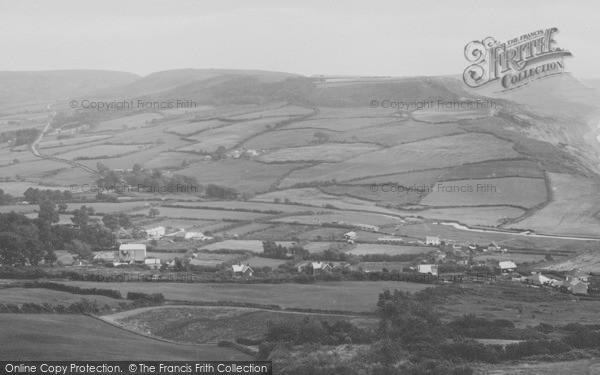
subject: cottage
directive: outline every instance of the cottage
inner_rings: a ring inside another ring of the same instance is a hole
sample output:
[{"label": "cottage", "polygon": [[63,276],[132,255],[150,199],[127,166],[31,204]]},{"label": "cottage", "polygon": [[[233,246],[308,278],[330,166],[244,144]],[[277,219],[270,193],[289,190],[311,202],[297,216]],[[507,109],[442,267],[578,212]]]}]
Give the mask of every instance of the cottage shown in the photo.
[{"label": "cottage", "polygon": [[429,246],[439,246],[441,243],[439,237],[435,236],[426,236],[426,239],[425,244]]},{"label": "cottage", "polygon": [[146,244],[120,244],[119,250],[121,257],[128,260],[132,260],[138,262],[143,262],[146,257]]},{"label": "cottage", "polygon": [[374,232],[378,232],[379,231],[379,227],[373,225],[358,223],[357,223],[354,225],[358,227],[362,230]]},{"label": "cottage", "polygon": [[419,264],[417,269],[418,273],[429,274],[436,276],[438,275],[438,266],[435,264]]},{"label": "cottage", "polygon": [[527,283],[535,285],[546,285],[550,284],[551,280],[551,279],[540,274],[535,274],[531,276],[530,276],[525,279]]},{"label": "cottage", "polygon": [[584,282],[588,282],[588,277],[590,276],[578,268],[570,271],[565,274],[566,278],[567,281],[571,281],[578,280]]},{"label": "cottage", "polygon": [[232,270],[234,278],[235,277],[241,277],[243,276],[248,277],[252,277],[254,272],[250,266],[246,265],[232,265]]},{"label": "cottage", "polygon": [[499,266],[501,273],[508,273],[516,271],[517,267],[515,263],[511,261],[502,261],[504,262],[499,262]]},{"label": "cottage", "polygon": [[93,260],[98,261],[113,261],[119,258],[119,253],[116,251],[98,251],[100,252],[96,252],[93,258]]},{"label": "cottage", "polygon": [[320,274],[327,273],[332,271],[332,267],[327,263],[323,262],[312,262],[311,264],[313,272],[313,274]]},{"label": "cottage", "polygon": [[357,238],[357,234],[353,231],[351,231],[346,233],[342,236],[348,241],[353,241]]},{"label": "cottage", "polygon": [[493,241],[493,242],[490,243],[487,248],[487,251],[496,252],[496,251],[500,251],[501,248],[500,247],[497,243]]},{"label": "cottage", "polygon": [[587,294],[588,292],[588,284],[579,280],[573,280],[569,281],[565,281],[564,285],[567,289],[570,292],[574,294]]}]

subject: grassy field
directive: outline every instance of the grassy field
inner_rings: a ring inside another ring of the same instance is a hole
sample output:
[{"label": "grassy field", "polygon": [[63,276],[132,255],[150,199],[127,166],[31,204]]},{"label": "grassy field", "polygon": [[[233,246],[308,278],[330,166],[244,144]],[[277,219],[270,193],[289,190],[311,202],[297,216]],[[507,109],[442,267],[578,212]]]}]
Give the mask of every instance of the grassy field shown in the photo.
[{"label": "grassy field", "polygon": [[[218,242],[207,245],[201,247],[201,249],[208,250],[218,250],[222,249],[235,250],[246,250],[261,253],[263,249],[262,241],[256,240],[227,240]],[[277,242],[284,246],[288,246],[292,244],[289,240],[284,242]]]},{"label": "grassy field", "polygon": [[229,119],[234,120],[247,120],[258,119],[268,117],[293,116],[300,116],[314,113],[312,109],[292,105],[283,107],[248,113],[234,116],[230,116]]},{"label": "grassy field", "polygon": [[63,153],[56,154],[59,158],[70,160],[78,160],[82,158],[95,159],[117,157],[127,154],[143,150],[152,146],[148,144],[129,144],[125,145],[113,144],[110,145],[106,144],[104,145],[99,145],[88,147],[79,148],[79,149]]},{"label": "grassy field", "polygon": [[255,338],[264,337],[271,323],[298,324],[308,317],[317,321],[327,321],[333,324],[337,321],[345,321],[360,320],[363,325],[365,320],[369,321],[371,328],[376,328],[377,319],[354,318],[341,316],[311,314],[311,315],[246,308],[211,307],[173,307],[163,306],[163,307],[140,309],[112,315],[103,318],[114,320],[119,324],[133,331],[174,341],[189,342],[200,344],[216,343],[221,340],[235,341],[236,338]]},{"label": "grassy field", "polygon": [[355,255],[380,254],[392,255],[409,254],[415,254],[428,253],[432,251],[432,247],[420,246],[402,246],[382,244],[356,244],[354,248],[347,253]]},{"label": "grassy field", "polygon": [[527,160],[498,160],[485,162],[469,164],[454,167],[441,174],[438,179],[442,181],[469,179],[500,178],[505,177],[520,177],[545,178],[542,168],[534,162]]},{"label": "grassy field", "polygon": [[93,135],[89,136],[79,136],[74,138],[64,139],[56,139],[56,137],[49,136],[45,136],[42,141],[38,145],[38,149],[46,149],[50,148],[77,145],[93,142],[101,141],[114,137],[111,135]]},{"label": "grassy field", "polygon": [[218,347],[211,345],[177,345],[146,338],[116,327],[91,317],[76,315],[13,314],[0,314],[0,352],[3,358],[14,360],[88,360],[104,361],[117,360],[179,360],[183,361],[198,360],[251,360],[250,356],[231,349]]},{"label": "grassy field", "polygon": [[170,126],[167,131],[180,135],[185,136],[189,136],[211,129],[213,129],[228,125],[229,123],[216,120],[210,120],[208,121],[202,121],[196,122],[186,123]]},{"label": "grassy field", "polygon": [[512,207],[460,207],[458,208],[433,208],[418,212],[418,215],[428,219],[445,220],[457,221],[464,224],[469,225],[498,226],[506,219],[512,219],[520,217],[527,212],[523,209]]},{"label": "grassy field", "polygon": [[80,301],[84,298],[93,302],[97,302],[99,306],[109,305],[112,308],[116,308],[119,302],[124,301],[98,295],[78,295],[65,292],[39,288],[7,288],[5,289],[0,289],[0,303],[9,304],[35,303],[40,304],[47,303],[53,306],[60,305],[66,306]]},{"label": "grassy field", "polygon": [[310,129],[278,129],[247,140],[242,146],[248,149],[256,149],[260,150],[265,149],[279,149],[291,147],[300,147],[313,145],[318,142],[318,138],[314,136],[315,133],[320,132],[328,135],[332,140],[336,132],[325,130],[317,130],[308,128]]},{"label": "grassy field", "polygon": [[314,129],[315,132],[322,129],[327,130],[342,132],[359,129],[364,129],[388,123],[394,121],[394,118],[382,117],[358,117],[350,118],[347,117],[343,118],[330,118],[322,119],[316,118],[297,122],[284,126],[283,129]]},{"label": "grassy field", "polygon": [[457,180],[446,182],[441,182],[434,185],[431,192],[421,201],[421,204],[435,207],[452,206],[509,205],[530,208],[546,201],[547,199],[545,180],[537,178],[507,177],[505,178],[462,180]]},{"label": "grassy field", "polygon": [[289,186],[298,182],[315,181],[326,181],[334,179],[341,181],[372,176],[376,170],[378,174],[389,174],[419,170],[448,167],[487,160],[513,158],[520,155],[513,149],[512,144],[490,135],[472,134],[463,134],[454,136],[431,139],[402,145],[356,157],[340,163],[325,163],[293,172],[282,182],[282,186]]},{"label": "grassy field", "polygon": [[564,234],[600,237],[600,221],[598,217],[600,210],[600,200],[598,194],[600,184],[594,180],[562,174],[550,173],[549,176],[554,195],[554,200],[533,215],[515,224],[509,226],[519,228],[532,229],[539,233],[552,234]]},{"label": "grassy field", "polygon": [[[297,163],[269,165],[252,161],[240,160],[226,160],[215,162],[201,162],[180,170],[175,173],[192,176],[201,176],[200,180],[205,184],[211,183],[230,187],[242,192],[254,193],[267,191],[279,178],[283,177],[292,170],[298,168],[309,165]],[[227,174],[222,172],[227,170]]]},{"label": "grassy field", "polygon": [[527,362],[521,361],[517,364],[484,364],[471,366],[474,370],[474,374],[479,375],[552,375],[575,374],[595,374],[600,373],[600,359],[579,359],[579,360],[556,362],[542,362],[538,361],[532,362]]},{"label": "grassy field", "polygon": [[[366,311],[370,312],[375,311],[379,293],[386,289],[394,289],[415,292],[423,289],[431,285],[415,283],[386,281],[365,281],[361,282],[335,282],[312,284],[222,284],[156,283],[125,283],[107,282],[101,284],[102,288],[115,289],[125,294],[129,291],[136,291],[148,293],[163,293],[167,299],[197,301],[228,301],[264,304],[275,304],[283,307],[306,308],[333,310],[353,311],[357,312]],[[83,287],[90,287],[91,283],[83,281],[66,281],[65,284]]]},{"label": "grassy field", "polygon": [[192,164],[203,160],[205,158],[203,156],[186,153],[176,152],[162,152],[154,157],[144,164],[144,167],[151,169],[157,168],[174,169],[178,169],[183,167],[187,164]]},{"label": "grassy field", "polygon": [[159,207],[160,215],[169,218],[189,219],[212,220],[221,220],[225,219],[230,220],[253,220],[259,218],[264,218],[268,215],[257,213],[219,210],[201,209],[187,208],[165,207]]},{"label": "grassy field", "polygon": [[376,146],[368,144],[361,143],[343,144],[330,143],[320,145],[292,148],[280,149],[260,156],[258,160],[266,163],[275,162],[298,161],[311,161],[334,162],[340,162],[359,155],[379,150],[380,148]]},{"label": "grassy field", "polygon": [[111,131],[120,130],[124,128],[142,127],[146,125],[146,123],[154,119],[158,119],[164,117],[157,113],[142,113],[140,114],[117,118],[112,120],[101,122],[98,126],[93,129],[94,132],[106,132]]},{"label": "grassy field", "polygon": [[374,127],[370,127],[366,129],[357,129],[334,135],[331,139],[335,141],[351,141],[370,142],[380,144],[386,146],[393,146],[433,138],[459,134],[465,132],[459,128],[458,124],[445,124],[442,126],[436,126],[410,121],[403,121],[389,123]]},{"label": "grassy field", "polygon": [[454,122],[462,120],[475,119],[490,117],[491,113],[489,109],[482,108],[464,109],[447,109],[442,107],[440,108],[435,107],[436,103],[434,101],[434,108],[417,110],[412,113],[413,118],[422,121],[430,123],[441,123]]}]

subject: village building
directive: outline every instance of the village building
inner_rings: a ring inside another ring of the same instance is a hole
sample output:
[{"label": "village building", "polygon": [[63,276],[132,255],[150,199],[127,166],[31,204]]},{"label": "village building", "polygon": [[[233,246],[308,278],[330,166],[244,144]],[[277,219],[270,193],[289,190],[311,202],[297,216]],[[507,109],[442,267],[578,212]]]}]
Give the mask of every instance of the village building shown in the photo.
[{"label": "village building", "polygon": [[568,291],[574,294],[587,294],[588,292],[588,284],[584,282],[577,279],[576,279],[569,281],[564,281],[566,282],[562,285],[567,288]]},{"label": "village building", "polygon": [[438,275],[438,266],[435,264],[419,264],[417,270],[420,273],[426,274],[430,274],[436,276]]},{"label": "village building", "polygon": [[327,263],[323,262],[312,262],[311,264],[313,272],[314,275],[320,274],[327,273],[332,271],[332,267]]},{"label": "village building", "polygon": [[512,261],[501,261],[503,262],[499,262],[499,268],[502,274],[503,273],[508,273],[516,271],[517,267],[515,263]]},{"label": "village building", "polygon": [[353,242],[357,237],[357,236],[356,232],[352,231],[348,232],[343,235],[344,239],[345,239],[350,242],[351,241]]},{"label": "village building", "polygon": [[144,263],[147,267],[148,266],[153,269],[157,269],[160,268],[161,264],[161,260],[158,258],[146,258],[148,259],[144,259]]},{"label": "village building", "polygon": [[234,278],[235,277],[243,277],[241,276],[248,277],[252,277],[254,273],[254,272],[250,266],[246,265],[232,265],[232,270]]},{"label": "village building", "polygon": [[133,244],[121,244],[119,248],[120,256],[121,258],[138,262],[143,262],[146,257],[146,244]]},{"label": "village building", "polygon": [[426,236],[426,239],[425,244],[429,246],[439,246],[441,243],[439,237],[435,236]]},{"label": "village building", "polygon": [[589,275],[577,268],[565,273],[566,279],[567,281],[571,281],[578,280],[584,282],[588,282]]},{"label": "village building", "polygon": [[161,226],[157,226],[146,230],[145,231],[150,238],[155,239],[159,239],[165,235],[166,231],[165,227]]}]

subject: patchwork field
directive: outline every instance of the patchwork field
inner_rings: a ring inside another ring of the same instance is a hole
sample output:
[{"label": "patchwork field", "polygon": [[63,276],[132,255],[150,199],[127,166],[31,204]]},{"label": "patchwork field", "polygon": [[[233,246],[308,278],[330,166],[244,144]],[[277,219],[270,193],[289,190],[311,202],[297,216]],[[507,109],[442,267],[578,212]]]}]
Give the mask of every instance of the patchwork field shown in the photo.
[{"label": "patchwork field", "polygon": [[341,134],[337,134],[331,138],[334,141],[343,141],[350,142],[355,141],[376,143],[386,146],[393,146],[433,138],[454,135],[464,133],[464,131],[459,128],[458,124],[445,124],[442,126],[435,126],[409,121],[399,121],[385,124],[378,126],[348,131]]},{"label": "patchwork field", "polygon": [[335,162],[340,162],[359,155],[379,150],[380,148],[376,146],[362,143],[342,144],[329,143],[321,145],[281,149],[259,156],[258,160],[266,163],[275,162],[298,161],[312,161]]},{"label": "patchwork field", "polygon": [[402,145],[356,157],[342,163],[325,163],[315,166],[295,171],[282,181],[282,186],[290,186],[297,182],[338,180],[344,181],[354,178],[372,176],[374,170],[379,174],[389,174],[427,169],[435,169],[487,160],[513,158],[519,156],[510,143],[489,135],[465,134],[422,141]]},{"label": "patchwork field", "polygon": [[231,123],[221,121],[217,120],[209,120],[203,121],[185,123],[168,127],[168,131],[175,134],[183,136],[191,136],[210,129],[215,129],[221,127],[230,125]]},{"label": "patchwork field", "polygon": [[565,234],[600,237],[600,221],[598,215],[600,211],[600,201],[598,195],[600,184],[590,179],[561,174],[550,173],[549,176],[554,196],[554,200],[533,215],[517,223],[509,225],[511,227],[536,230],[536,232],[548,234]]},{"label": "patchwork field", "polygon": [[380,244],[356,244],[354,248],[347,253],[355,255],[380,254],[392,255],[409,254],[415,254],[428,253],[432,251],[431,247],[422,246],[403,246]]},{"label": "patchwork field", "polygon": [[253,220],[259,218],[265,218],[267,215],[256,213],[219,210],[185,208],[165,207],[159,207],[160,215],[161,216],[172,218],[185,219],[214,220]]},{"label": "patchwork field", "polygon": [[98,145],[89,147],[86,147],[64,153],[56,154],[59,158],[70,160],[90,159],[111,158],[115,158],[127,154],[144,150],[153,146],[149,144],[128,144],[124,145],[116,144],[106,144],[102,145]]},{"label": "patchwork field", "polygon": [[[218,242],[207,245],[201,247],[202,250],[218,250],[222,249],[233,250],[246,250],[255,252],[262,253],[263,249],[262,241],[254,240],[227,240]],[[278,243],[284,246],[289,246],[293,243],[289,241],[279,242]]]},{"label": "patchwork field", "polygon": [[[520,217],[526,213],[524,209],[513,207],[497,207],[473,207],[451,208],[431,208],[423,211],[419,211],[418,215],[425,218],[441,220],[456,221],[468,225],[497,226],[504,223],[505,219],[514,219]],[[405,212],[408,213],[415,213],[413,212]]]},{"label": "patchwork field", "polygon": [[443,172],[439,177],[439,181],[444,181],[468,179],[501,178],[504,177],[518,177],[545,178],[543,171],[536,163],[528,160],[496,160],[485,162],[468,164],[454,167]]},{"label": "patchwork field", "polygon": [[326,135],[329,139],[333,139],[336,133],[328,130],[302,129],[279,129],[251,138],[242,144],[242,147],[249,149],[256,149],[260,150],[265,149],[281,149],[291,147],[300,147],[313,145],[319,142],[319,138],[315,134],[321,133]]},{"label": "patchwork field", "polygon": [[157,113],[153,113],[143,113],[135,115],[117,118],[112,120],[101,122],[98,126],[93,129],[94,132],[105,132],[117,130],[121,130],[125,128],[142,127],[146,125],[152,120],[162,118],[163,116]]},{"label": "patchwork field", "polygon": [[461,180],[455,180],[448,182],[438,183],[432,187],[432,191],[421,201],[421,204],[435,207],[454,206],[509,205],[530,208],[547,201],[545,179],[534,178],[506,177],[508,178]]},{"label": "patchwork field", "polygon": [[283,129],[316,129],[315,132],[321,129],[333,131],[344,132],[352,130],[369,128],[394,121],[394,118],[384,117],[355,117],[351,118],[345,117],[347,118],[316,118],[297,122],[284,126]]},{"label": "patchwork field", "polygon": [[229,119],[234,120],[245,120],[258,119],[268,117],[293,116],[299,116],[312,114],[314,112],[312,109],[308,108],[291,105],[279,108],[263,110],[263,111],[252,112],[245,114],[233,116],[230,116]]},{"label": "patchwork field", "polygon": [[441,107],[439,109],[434,101],[434,108],[422,109],[412,112],[412,117],[420,121],[431,123],[440,123],[453,122],[461,120],[477,119],[482,118],[490,117],[491,113],[490,109],[481,108],[465,109],[448,109]]}]

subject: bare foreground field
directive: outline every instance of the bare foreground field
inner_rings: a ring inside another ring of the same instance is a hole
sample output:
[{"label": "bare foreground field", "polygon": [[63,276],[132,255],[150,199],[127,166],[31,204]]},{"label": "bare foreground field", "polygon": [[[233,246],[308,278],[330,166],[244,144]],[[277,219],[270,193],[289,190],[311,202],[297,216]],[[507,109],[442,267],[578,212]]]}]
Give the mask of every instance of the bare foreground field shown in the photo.
[{"label": "bare foreground field", "polygon": [[0,319],[0,352],[3,358],[14,360],[76,360],[100,360],[104,361],[129,359],[152,360],[248,360],[252,358],[236,350],[208,345],[184,345],[167,343],[140,336],[91,317],[76,315],[14,314],[1,314]]}]

